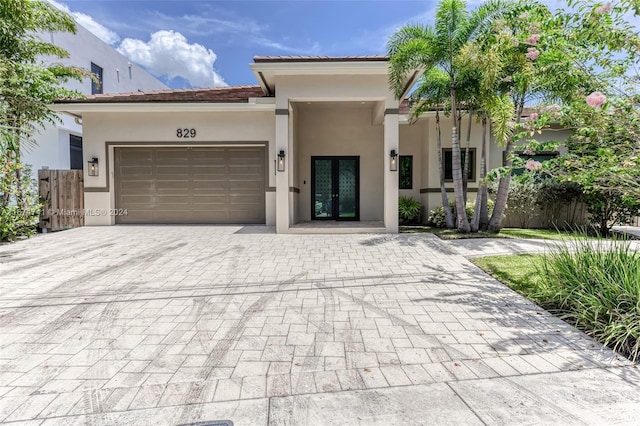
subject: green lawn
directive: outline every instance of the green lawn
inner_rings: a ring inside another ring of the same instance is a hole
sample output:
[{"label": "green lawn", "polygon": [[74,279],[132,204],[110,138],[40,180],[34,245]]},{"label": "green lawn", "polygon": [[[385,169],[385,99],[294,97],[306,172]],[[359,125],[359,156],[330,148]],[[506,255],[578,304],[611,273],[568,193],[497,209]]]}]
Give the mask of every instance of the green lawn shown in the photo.
[{"label": "green lawn", "polygon": [[556,240],[570,239],[582,236],[577,233],[553,230],[543,229],[504,228],[498,234],[485,232],[470,233],[466,234],[460,233],[454,230],[443,228],[437,228],[420,225],[413,226],[400,226],[400,233],[431,233],[444,240],[479,238],[514,238],[533,239]]},{"label": "green lawn", "polygon": [[536,289],[535,285],[540,279],[536,267],[540,265],[542,260],[543,255],[539,254],[522,254],[524,255],[490,256],[472,259],[475,264],[486,272],[526,297],[531,298]]},{"label": "green lawn", "polygon": [[[538,239],[553,240],[561,240],[577,238],[584,239],[584,234],[576,233],[576,232],[552,230],[546,229],[533,229],[511,228],[505,228],[500,231],[500,235],[510,238]],[[587,236],[587,239],[598,239],[596,238]]]},{"label": "green lawn", "polygon": [[568,247],[557,247],[546,255],[536,254],[478,257],[471,260],[483,270],[522,295],[582,330],[604,344],[635,362],[640,361],[640,253],[634,251],[626,241],[618,241],[606,246],[584,239],[571,241]]}]

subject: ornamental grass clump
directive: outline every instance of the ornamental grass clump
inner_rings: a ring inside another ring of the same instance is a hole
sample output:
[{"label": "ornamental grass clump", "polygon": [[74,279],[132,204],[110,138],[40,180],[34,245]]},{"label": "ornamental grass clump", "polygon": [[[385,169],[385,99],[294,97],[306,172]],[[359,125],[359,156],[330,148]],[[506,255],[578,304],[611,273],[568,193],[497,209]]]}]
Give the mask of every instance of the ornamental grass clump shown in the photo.
[{"label": "ornamental grass clump", "polygon": [[630,242],[623,240],[592,240],[580,239],[572,241],[553,249],[548,256],[544,256],[540,267],[541,277],[538,293],[534,297],[546,308],[611,348],[635,362],[640,361],[640,253],[632,249]]}]

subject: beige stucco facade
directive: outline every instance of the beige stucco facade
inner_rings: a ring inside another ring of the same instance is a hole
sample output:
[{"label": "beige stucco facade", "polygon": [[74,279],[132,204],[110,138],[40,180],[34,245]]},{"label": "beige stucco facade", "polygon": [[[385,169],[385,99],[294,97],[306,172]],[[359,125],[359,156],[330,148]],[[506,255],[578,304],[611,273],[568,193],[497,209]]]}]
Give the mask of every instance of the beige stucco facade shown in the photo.
[{"label": "beige stucco facade", "polygon": [[[115,215],[108,213],[116,209],[115,190],[114,149],[118,147],[157,146],[165,147],[262,145],[266,147],[268,159],[275,156],[273,149],[275,133],[273,113],[269,111],[253,112],[242,111],[234,112],[174,112],[96,112],[83,114],[85,162],[94,157],[99,161],[101,170],[107,171],[96,176],[90,176],[85,172],[85,208],[98,213],[85,217],[85,225],[115,225]],[[275,194],[269,190],[265,192],[266,222],[271,225],[275,225]],[[196,137],[187,141],[175,138],[176,128],[197,128]],[[275,184],[274,173],[267,173],[266,182],[271,189]],[[106,210],[108,214],[100,214]]]},{"label": "beige stucco facade", "polygon": [[[299,226],[319,218],[316,210],[321,206],[312,190],[314,158],[357,158],[359,166],[357,194],[358,208],[351,220],[373,224],[376,232],[398,233],[398,196],[408,196],[423,203],[423,221],[431,210],[440,204],[436,123],[433,115],[426,115],[410,125],[407,115],[399,109],[399,103],[389,89],[387,61],[376,58],[371,60],[265,61],[251,64],[265,96],[249,97],[238,102],[218,101],[204,102],[200,100],[175,102],[144,102],[144,96],[132,103],[125,96],[122,102],[91,102],[59,105],[55,108],[81,118],[84,130],[84,161],[98,158],[100,170],[99,176],[89,176],[85,170],[85,208],[91,211],[117,212],[118,206],[114,149],[129,147],[262,147],[265,160],[264,193],[265,223],[280,233],[309,231]],[[474,178],[469,183],[469,198],[474,199],[479,180],[482,125],[473,120],[469,147],[477,152],[474,157]],[[399,189],[399,171],[391,170],[391,152],[413,157],[410,188]],[[487,128],[488,168],[500,167],[503,161],[503,149],[494,144]],[[113,214],[87,215],[85,225],[114,225],[117,221]],[[451,125],[449,117],[441,118],[441,139],[443,149],[451,148]],[[176,129],[194,129],[196,136],[184,139],[176,136]],[[462,120],[462,148],[466,145],[467,117]],[[566,135],[550,132],[540,137],[555,140]],[[284,170],[278,170],[279,152],[284,154]],[[416,73],[407,80],[407,90],[420,74]],[[321,219],[341,219],[337,215]],[[452,184],[448,181],[447,187],[452,193]],[[190,94],[181,91],[182,99]]]}]

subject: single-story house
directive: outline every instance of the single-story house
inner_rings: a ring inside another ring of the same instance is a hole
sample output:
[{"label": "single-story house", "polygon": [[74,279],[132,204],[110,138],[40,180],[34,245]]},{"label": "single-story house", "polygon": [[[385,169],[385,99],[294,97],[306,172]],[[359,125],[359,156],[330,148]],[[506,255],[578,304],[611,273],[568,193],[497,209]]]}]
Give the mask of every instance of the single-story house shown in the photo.
[{"label": "single-story house", "polygon": [[[80,101],[61,101],[54,109],[77,117],[83,124],[84,186],[85,225],[98,225],[165,223],[260,224],[275,226],[277,233],[314,232],[398,232],[398,196],[408,196],[420,201],[427,212],[440,204],[435,118],[428,114],[410,125],[406,103],[401,104],[389,89],[387,56],[320,57],[316,56],[274,57],[258,56],[250,66],[260,85],[201,89],[167,90],[90,96]],[[482,125],[474,122],[472,130],[470,192],[477,188]],[[497,167],[503,163],[503,150],[492,142],[488,149],[489,167]],[[444,118],[442,127],[443,155],[450,165],[450,127]],[[419,70],[406,78],[406,93],[421,75]]]}]

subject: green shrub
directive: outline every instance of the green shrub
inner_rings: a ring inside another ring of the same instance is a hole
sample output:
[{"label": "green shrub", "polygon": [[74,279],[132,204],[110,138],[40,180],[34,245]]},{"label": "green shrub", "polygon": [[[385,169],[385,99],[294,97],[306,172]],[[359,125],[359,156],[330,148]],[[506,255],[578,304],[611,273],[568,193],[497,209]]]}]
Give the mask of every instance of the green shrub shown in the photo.
[{"label": "green shrub", "polygon": [[[10,241],[17,238],[30,236],[35,233],[41,206],[38,202],[35,182],[31,177],[30,168],[14,161],[8,155],[1,155],[0,160],[0,241]],[[21,181],[17,180],[15,169],[21,169]]]},{"label": "green shrub", "polygon": [[538,291],[533,295],[535,300],[544,307],[591,335],[604,344],[623,354],[636,363],[640,358],[640,253],[634,251],[626,241],[591,241],[581,239],[568,242],[552,250],[542,261]]},{"label": "green shrub", "polygon": [[580,185],[575,182],[569,181],[565,182],[550,178],[542,179],[537,199],[537,203],[543,213],[543,218],[545,221],[545,227],[549,229],[561,229],[570,230],[586,225],[583,221],[584,212],[583,195]]},{"label": "green shrub", "polygon": [[402,224],[412,224],[420,222],[422,207],[421,203],[409,197],[401,196],[398,201],[398,210],[400,222]]},{"label": "green shrub", "polygon": [[[446,227],[446,222],[444,208],[441,204],[440,206],[433,209],[429,212],[428,220],[428,224],[433,227],[444,228]],[[471,221],[472,219],[475,206],[475,201],[468,201],[465,207],[468,220]],[[488,213],[491,217],[494,203],[492,199],[488,199]],[[450,207],[455,221],[456,213],[455,202],[450,200]]]},{"label": "green shrub", "polygon": [[623,196],[619,191],[613,189],[607,191],[603,190],[587,192],[584,196],[584,200],[587,206],[587,209],[590,214],[589,221],[599,235],[604,236],[609,236],[612,226],[619,224],[625,224],[630,223],[633,217],[640,215],[640,201],[638,200]]}]

